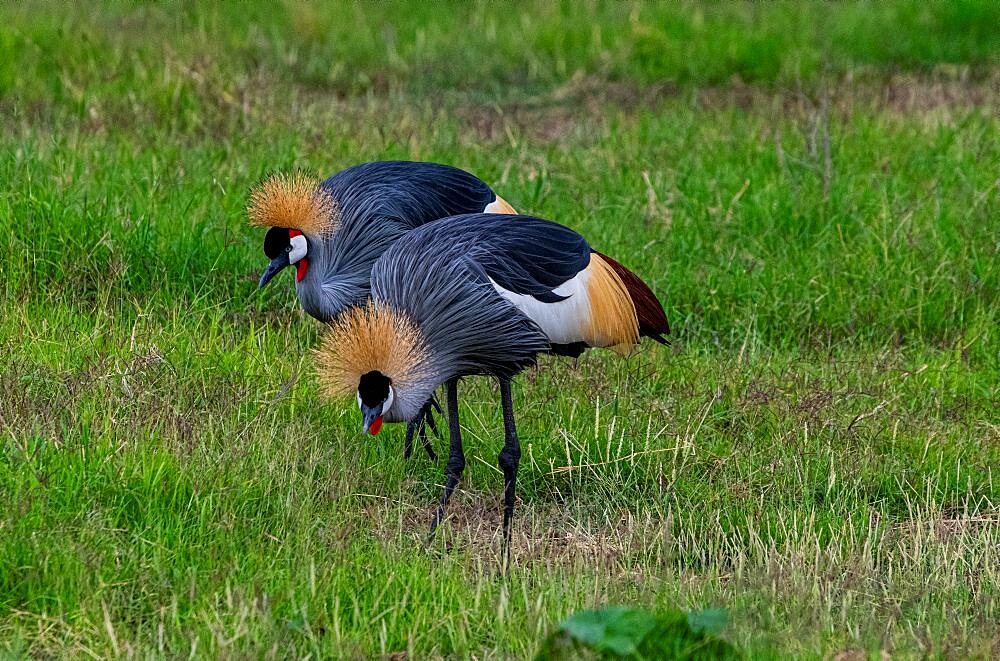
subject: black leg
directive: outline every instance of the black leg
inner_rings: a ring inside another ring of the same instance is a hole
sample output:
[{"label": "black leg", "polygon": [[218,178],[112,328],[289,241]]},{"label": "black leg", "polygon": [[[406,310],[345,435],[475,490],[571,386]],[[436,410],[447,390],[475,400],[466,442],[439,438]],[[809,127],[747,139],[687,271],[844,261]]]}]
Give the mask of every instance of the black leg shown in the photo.
[{"label": "black leg", "polygon": [[465,460],[459,425],[457,385],[457,378],[447,381],[446,390],[450,443],[450,451],[446,469],[446,481],[437,510],[432,520],[430,530],[430,538],[432,538],[436,529],[443,518],[446,507],[451,496],[460,479],[465,467]]},{"label": "black leg", "polygon": [[506,568],[509,553],[509,547],[511,535],[511,525],[514,509],[517,474],[521,453],[514,420],[513,405],[510,380],[506,378],[500,378],[501,401],[504,423],[505,441],[504,446],[498,457],[498,463],[504,475],[503,554],[503,563]]},{"label": "black leg", "polygon": [[409,459],[412,453],[413,438],[418,424],[416,421],[412,420],[407,423],[406,435],[404,442],[404,459]]},{"label": "black leg", "polygon": [[433,416],[433,409],[436,408],[439,414],[443,413],[439,403],[434,395],[424,407],[426,412],[424,419],[425,425],[420,428],[420,436],[423,447],[428,456],[433,462],[437,462],[437,456],[428,438],[426,427],[430,427],[434,435],[440,439],[441,437]]},{"label": "black leg", "polygon": [[416,418],[408,422],[404,445],[404,459],[409,459],[412,454],[414,436],[419,435],[422,446],[430,459],[435,462],[438,458],[427,436],[426,428],[428,425],[436,436],[440,437],[433,415],[433,408],[437,408],[440,414],[442,409],[433,395],[421,410]]}]

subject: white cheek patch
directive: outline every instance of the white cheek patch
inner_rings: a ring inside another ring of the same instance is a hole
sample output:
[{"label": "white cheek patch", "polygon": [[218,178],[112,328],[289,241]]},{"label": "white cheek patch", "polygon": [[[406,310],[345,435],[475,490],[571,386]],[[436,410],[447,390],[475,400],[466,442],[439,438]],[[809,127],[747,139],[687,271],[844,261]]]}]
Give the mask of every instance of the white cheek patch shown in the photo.
[{"label": "white cheek patch", "polygon": [[363,406],[360,394],[360,393],[356,393],[357,402],[359,407],[360,410]]},{"label": "white cheek patch", "polygon": [[290,265],[291,264],[295,264],[307,255],[308,247],[306,239],[303,235],[298,235],[290,238],[290,243],[291,249],[288,255]]},{"label": "white cheek patch", "polygon": [[391,408],[393,404],[394,400],[394,392],[391,384],[388,388],[388,394],[383,406],[382,410],[382,414],[386,414]]}]

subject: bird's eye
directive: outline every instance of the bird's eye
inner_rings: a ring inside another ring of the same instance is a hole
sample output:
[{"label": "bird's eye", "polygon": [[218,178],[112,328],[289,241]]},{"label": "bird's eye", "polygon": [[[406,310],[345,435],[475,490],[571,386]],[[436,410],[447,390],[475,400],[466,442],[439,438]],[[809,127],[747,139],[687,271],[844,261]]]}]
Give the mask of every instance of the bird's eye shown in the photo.
[{"label": "bird's eye", "polygon": [[285,250],[286,253],[290,253],[292,250],[292,246],[290,245],[286,247]]}]

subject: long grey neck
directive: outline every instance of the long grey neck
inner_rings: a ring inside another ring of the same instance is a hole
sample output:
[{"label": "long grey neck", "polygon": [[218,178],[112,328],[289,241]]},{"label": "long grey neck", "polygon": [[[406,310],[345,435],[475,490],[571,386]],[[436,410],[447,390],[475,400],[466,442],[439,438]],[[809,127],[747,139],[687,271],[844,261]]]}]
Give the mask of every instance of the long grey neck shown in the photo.
[{"label": "long grey neck", "polygon": [[311,316],[324,323],[330,322],[352,305],[363,303],[369,297],[371,263],[350,264],[339,258],[336,252],[337,247],[334,243],[316,239],[309,239],[309,247],[307,258],[309,262],[305,276],[296,286],[297,295],[304,310]]},{"label": "long grey neck", "polygon": [[389,218],[375,218],[361,217],[347,223],[331,237],[319,238],[307,235],[309,264],[305,277],[296,287],[301,304],[308,314],[323,322],[331,321],[351,305],[364,303],[369,297],[372,266],[392,244],[406,233],[407,227],[399,221]]},{"label": "long grey neck", "polygon": [[424,406],[430,399],[437,387],[453,376],[447,369],[447,361],[433,355],[428,357],[425,365],[427,377],[415,383],[407,384],[405,388],[398,386],[394,387],[395,396],[392,407],[386,416],[386,422],[407,422],[413,420]]}]

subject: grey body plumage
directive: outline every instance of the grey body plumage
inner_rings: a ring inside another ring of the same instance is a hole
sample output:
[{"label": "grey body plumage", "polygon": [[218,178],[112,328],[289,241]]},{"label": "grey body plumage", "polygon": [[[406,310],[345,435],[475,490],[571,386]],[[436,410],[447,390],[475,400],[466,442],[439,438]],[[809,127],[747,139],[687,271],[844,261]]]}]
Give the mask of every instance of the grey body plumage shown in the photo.
[{"label": "grey body plumage", "polygon": [[372,300],[404,312],[419,328],[428,350],[426,378],[415,384],[413,393],[398,392],[388,421],[407,421],[416,413],[415,406],[422,403],[437,387],[450,379],[479,374],[508,378],[535,362],[537,354],[548,350],[551,344],[539,327],[500,295],[491,283],[483,261],[488,263],[496,243],[489,239],[501,236],[489,226],[478,232],[473,227],[482,219],[477,215],[443,219],[405,236],[382,255],[372,268]]},{"label": "grey body plumage", "polygon": [[[322,322],[330,322],[350,306],[363,303],[369,297],[371,268],[380,255],[408,231],[441,217],[490,210],[514,211],[487,184],[465,171],[441,164],[401,161],[379,161],[355,166],[335,174],[317,186],[301,175],[272,177],[254,192],[248,212],[254,223],[271,226],[265,239],[265,252],[272,260],[259,282],[261,288],[287,266],[296,265],[296,292],[304,311]],[[430,406],[438,407],[432,396],[423,406],[420,421],[409,426],[403,455],[409,456],[414,433],[418,430],[426,452],[434,458],[423,423],[436,430]]]},{"label": "grey body plumage", "polygon": [[[617,262],[592,250],[584,238],[569,228],[538,218],[518,215],[516,224],[503,215],[473,214],[440,219],[406,233],[380,256],[371,271],[371,302],[367,308],[351,310],[331,330],[318,354],[321,375],[329,394],[345,393],[355,386],[365,419],[364,428],[379,430],[383,421],[408,421],[437,386],[446,384],[450,439],[445,487],[431,525],[432,533],[444,516],[445,507],[466,465],[458,423],[457,384],[461,377],[485,373],[499,380],[505,433],[498,462],[504,474],[504,558],[509,541],[520,449],[514,421],[511,379],[544,352],[557,350],[552,337],[567,339],[578,348],[635,344],[643,334],[660,340],[668,329],[662,307],[645,284]],[[359,381],[373,378],[383,384],[374,398],[369,390],[362,396]]]},{"label": "grey body plumage", "polygon": [[296,292],[303,309],[311,316],[321,321],[329,322],[349,306],[362,303],[368,298],[370,290],[370,275],[372,266],[385,250],[410,229],[395,220],[348,220],[339,231],[329,238],[311,237],[307,235],[309,246],[309,268],[302,280],[296,283]]},{"label": "grey body plumage", "polygon": [[379,161],[354,166],[332,176],[320,184],[320,188],[330,195],[337,205],[339,217],[339,229],[326,237],[306,235],[309,245],[309,269],[296,288],[301,305],[307,313],[321,321],[330,321],[349,305],[360,303],[368,298],[371,267],[386,249],[410,230],[442,217],[480,212],[498,198],[488,185],[465,171],[441,164],[399,161]]}]

